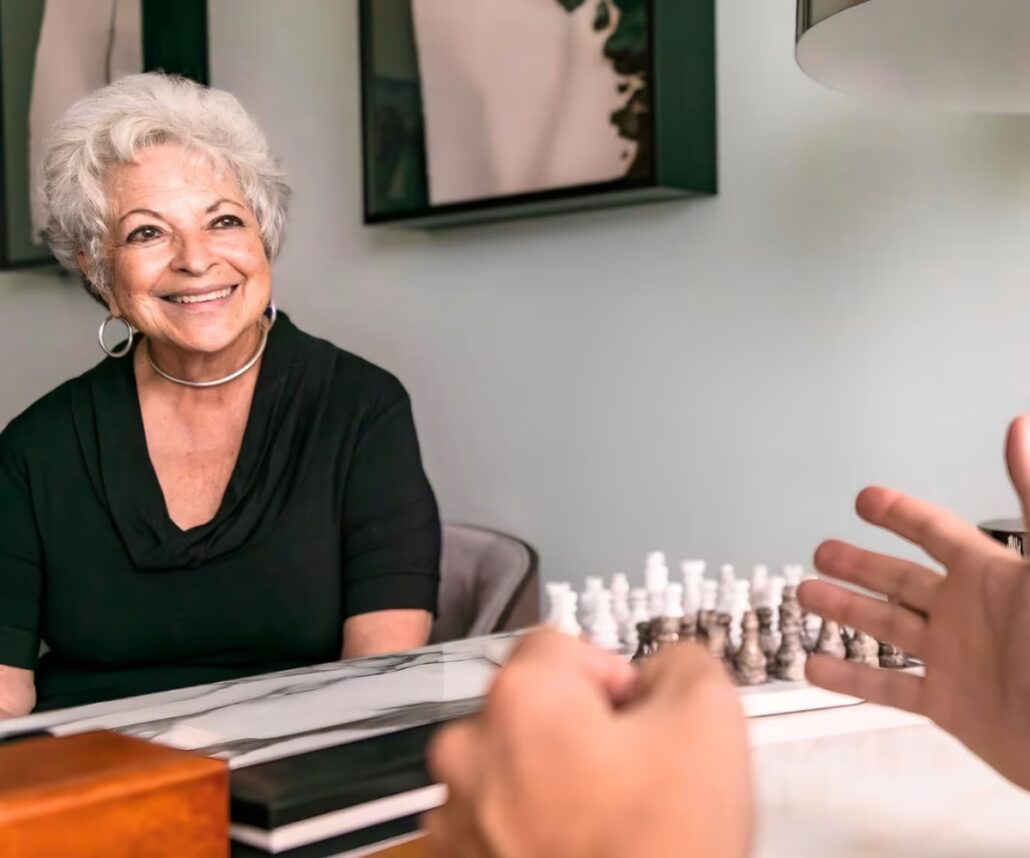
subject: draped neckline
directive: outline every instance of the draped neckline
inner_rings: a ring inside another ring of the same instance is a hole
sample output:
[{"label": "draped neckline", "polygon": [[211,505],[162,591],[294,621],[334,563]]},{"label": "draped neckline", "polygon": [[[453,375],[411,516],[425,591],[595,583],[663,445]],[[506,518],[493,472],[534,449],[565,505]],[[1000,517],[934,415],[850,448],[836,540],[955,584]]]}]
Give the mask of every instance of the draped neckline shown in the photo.
[{"label": "draped neckline", "polygon": [[88,383],[73,399],[73,413],[82,450],[96,490],[109,511],[134,565],[141,570],[164,570],[194,568],[245,546],[282,507],[274,501],[289,478],[288,425],[296,425],[305,338],[285,314],[280,312],[263,355],[238,456],[217,511],[211,521],[183,530],[172,520],[149,453],[131,354],[123,359],[108,358],[86,376]]}]

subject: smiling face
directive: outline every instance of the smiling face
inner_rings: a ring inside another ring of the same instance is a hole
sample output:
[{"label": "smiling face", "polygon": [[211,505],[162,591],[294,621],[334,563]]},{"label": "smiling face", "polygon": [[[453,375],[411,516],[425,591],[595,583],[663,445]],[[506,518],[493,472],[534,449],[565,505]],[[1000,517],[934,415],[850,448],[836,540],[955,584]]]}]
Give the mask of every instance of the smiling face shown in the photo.
[{"label": "smiling face", "polygon": [[107,250],[111,268],[110,310],[142,332],[155,347],[187,357],[191,354],[217,355],[254,336],[259,318],[271,301],[271,273],[256,219],[233,178],[180,146],[167,143],[141,151],[136,163],[117,165],[107,175],[106,188],[112,219]]}]

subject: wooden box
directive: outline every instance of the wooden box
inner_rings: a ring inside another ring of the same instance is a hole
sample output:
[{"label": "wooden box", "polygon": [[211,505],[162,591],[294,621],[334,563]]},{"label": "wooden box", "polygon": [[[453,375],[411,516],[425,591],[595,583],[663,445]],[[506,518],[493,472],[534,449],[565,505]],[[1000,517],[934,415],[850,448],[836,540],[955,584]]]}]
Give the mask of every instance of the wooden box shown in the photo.
[{"label": "wooden box", "polygon": [[48,737],[27,739],[0,746],[0,858],[108,858],[117,854],[139,858],[228,858],[228,769],[226,763],[109,732],[93,732],[59,738]]}]

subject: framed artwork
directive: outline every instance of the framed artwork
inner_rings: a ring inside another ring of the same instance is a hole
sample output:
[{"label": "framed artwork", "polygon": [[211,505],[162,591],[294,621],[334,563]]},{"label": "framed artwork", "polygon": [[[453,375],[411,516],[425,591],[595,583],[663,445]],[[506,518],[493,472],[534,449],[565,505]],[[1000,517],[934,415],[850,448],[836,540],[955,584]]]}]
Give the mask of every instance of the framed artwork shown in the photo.
[{"label": "framed artwork", "polygon": [[41,237],[44,214],[34,191],[38,166],[48,129],[71,104],[89,92],[125,74],[160,69],[208,83],[206,0],[56,0],[0,0],[0,269],[51,263],[53,259]]},{"label": "framed artwork", "polygon": [[716,192],[715,39],[715,0],[360,0],[364,193],[365,222],[432,227]]}]

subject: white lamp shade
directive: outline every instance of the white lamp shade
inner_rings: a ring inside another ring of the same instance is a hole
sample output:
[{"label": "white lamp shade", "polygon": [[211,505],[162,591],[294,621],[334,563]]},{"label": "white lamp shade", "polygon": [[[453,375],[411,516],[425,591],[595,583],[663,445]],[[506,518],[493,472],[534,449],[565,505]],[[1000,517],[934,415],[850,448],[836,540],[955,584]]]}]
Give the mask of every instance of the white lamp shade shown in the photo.
[{"label": "white lamp shade", "polygon": [[889,103],[941,109],[996,113],[1030,113],[1030,0],[798,0],[796,59],[800,67],[812,78],[840,91]]}]

